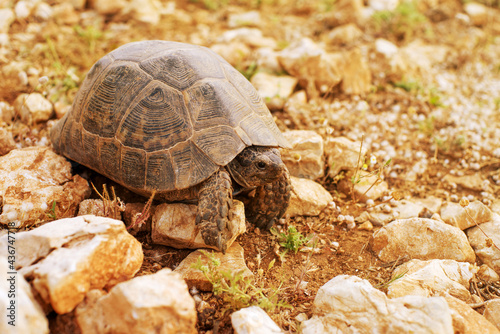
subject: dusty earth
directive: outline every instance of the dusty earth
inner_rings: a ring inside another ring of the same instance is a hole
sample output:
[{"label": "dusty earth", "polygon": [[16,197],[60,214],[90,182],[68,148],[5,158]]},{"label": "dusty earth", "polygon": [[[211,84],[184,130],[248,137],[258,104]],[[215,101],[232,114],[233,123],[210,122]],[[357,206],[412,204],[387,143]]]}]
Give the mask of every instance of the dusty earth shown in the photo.
[{"label": "dusty earth", "polygon": [[[258,26],[264,36],[272,38],[283,48],[299,37],[308,37],[323,44],[326,51],[334,51],[358,48],[371,55],[375,38],[384,38],[403,48],[418,39],[427,44],[447,47],[451,54],[445,61],[424,69],[413,77],[381,75],[386,70],[378,57],[368,56],[372,77],[372,91],[361,96],[345,95],[336,86],[309,102],[307,109],[311,122],[298,124],[282,111],[273,112],[281,130],[298,129],[314,130],[325,138],[343,136],[356,140],[363,140],[369,156],[375,156],[366,168],[375,170],[391,159],[382,175],[391,190],[406,198],[423,198],[435,196],[444,200],[458,201],[463,196],[480,200],[490,206],[499,195],[500,157],[499,147],[500,97],[500,43],[498,22],[487,21],[479,25],[461,22],[457,12],[464,16],[461,1],[438,1],[440,8],[410,6],[410,13],[400,9],[375,16],[358,25],[364,35],[349,45],[336,45],[328,41],[328,32],[345,22],[335,17],[336,1],[322,0],[306,1],[265,0],[257,1],[177,1],[168,2],[176,8],[176,15],[168,14],[156,25],[139,22],[126,15],[99,15],[85,8],[76,11],[73,19],[55,17],[43,22],[35,17],[12,23],[9,32],[11,39],[10,51],[0,55],[0,100],[12,104],[20,93],[41,92],[60,109],[70,105],[83,78],[94,62],[113,49],[127,42],[148,39],[160,39],[194,43],[211,46],[228,27],[227,20],[229,14],[257,10],[262,20]],[[289,251],[284,257],[276,235],[248,226],[247,232],[236,240],[244,247],[246,263],[256,276],[254,284],[270,294],[276,292],[279,299],[289,306],[267,311],[284,330],[297,331],[296,316],[300,313],[310,314],[312,301],[319,287],[338,274],[355,275],[369,280],[374,286],[383,290],[395,264],[382,262],[370,252],[368,245],[373,230],[350,229],[338,219],[339,214],[357,217],[367,208],[366,203],[356,202],[350,195],[336,189],[339,178],[323,177],[318,180],[333,196],[339,211],[331,207],[316,217],[287,218],[277,229],[282,231],[292,226],[315,242],[295,253]],[[147,236],[139,236],[145,252],[145,261],[139,275],[153,273],[164,267],[175,268],[189,252],[149,244]],[[200,315],[199,330],[226,333],[232,332],[228,310],[221,297],[202,292],[202,297],[215,307],[204,315]],[[34,145],[46,136],[53,121],[27,125],[16,119],[9,127],[19,148]],[[443,180],[446,175],[468,175],[479,174],[489,185],[488,190],[458,186]],[[10,75],[6,68],[15,62],[38,69],[38,73],[28,73],[28,84],[20,82],[17,76]],[[246,56],[233,66],[248,76],[259,70],[251,56]],[[80,167],[77,171],[99,187],[104,183],[114,185],[95,173]],[[114,184],[118,196],[126,202],[146,202],[118,186]],[[488,8],[499,16],[498,4],[493,4]],[[38,83],[40,76],[48,76],[48,83]],[[23,41],[23,34],[34,36]],[[380,203],[387,198],[374,201]]]}]

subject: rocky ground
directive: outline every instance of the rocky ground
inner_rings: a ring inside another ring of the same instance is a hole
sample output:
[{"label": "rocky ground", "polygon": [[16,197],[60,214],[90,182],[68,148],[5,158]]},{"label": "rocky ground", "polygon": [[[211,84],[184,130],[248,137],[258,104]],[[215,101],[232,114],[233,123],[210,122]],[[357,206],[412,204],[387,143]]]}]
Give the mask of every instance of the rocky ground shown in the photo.
[{"label": "rocky ground", "polygon": [[[496,333],[500,331],[500,199],[500,5],[498,1],[468,2],[455,0],[393,1],[266,0],[140,1],[130,0],[0,1],[0,221],[3,225],[0,256],[2,275],[15,269],[19,272],[17,329],[2,320],[1,333],[69,333],[189,332],[209,333],[296,332],[310,333],[343,332]],[[190,214],[190,208],[157,204],[144,208],[147,201],[82,166],[74,168],[50,149],[49,130],[69,109],[87,71],[101,57],[124,43],[148,39],[172,40],[209,46],[248,78],[258,90],[293,148],[282,155],[294,179],[291,207],[271,234],[244,223],[242,206],[237,204],[238,236],[226,255],[212,262],[200,252],[181,248],[195,245],[196,233],[189,222],[175,241],[161,222],[179,217],[181,225]],[[75,217],[78,212],[99,214],[125,221],[128,227],[109,218]],[[2,292],[0,302],[7,307],[7,292]],[[8,292],[7,280],[2,278],[1,289]],[[202,257],[205,265],[190,266]]]}]

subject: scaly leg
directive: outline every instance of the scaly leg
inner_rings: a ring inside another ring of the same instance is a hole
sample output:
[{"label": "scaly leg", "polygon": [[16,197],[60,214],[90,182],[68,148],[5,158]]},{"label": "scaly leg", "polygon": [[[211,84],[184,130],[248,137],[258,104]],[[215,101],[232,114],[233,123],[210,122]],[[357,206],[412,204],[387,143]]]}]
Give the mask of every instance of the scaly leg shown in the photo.
[{"label": "scaly leg", "polygon": [[229,213],[232,206],[232,188],[230,175],[223,167],[208,179],[203,184],[199,192],[198,207],[197,211],[196,224],[199,225],[203,239],[207,245],[214,246],[225,254],[227,246],[227,241],[232,237],[228,227],[229,217]]},{"label": "scaly leg", "polygon": [[274,224],[278,220],[283,216],[289,204],[291,187],[290,179],[288,173],[283,173],[279,179],[271,183],[256,188],[254,196],[245,200],[245,210],[247,220],[262,229],[270,229]]}]

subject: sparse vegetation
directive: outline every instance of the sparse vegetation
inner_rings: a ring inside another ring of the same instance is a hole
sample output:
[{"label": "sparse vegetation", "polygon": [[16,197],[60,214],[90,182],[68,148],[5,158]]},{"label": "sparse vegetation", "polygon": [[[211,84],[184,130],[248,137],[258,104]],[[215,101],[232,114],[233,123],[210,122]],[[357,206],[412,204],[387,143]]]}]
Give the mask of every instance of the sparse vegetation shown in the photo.
[{"label": "sparse vegetation", "polygon": [[[256,305],[269,312],[273,312],[282,308],[291,307],[280,298],[281,287],[265,288],[255,285],[253,278],[243,276],[244,270],[236,271],[224,271],[220,270],[220,260],[216,258],[214,254],[203,251],[202,252],[207,259],[207,264],[204,264],[199,256],[197,263],[193,264],[193,268],[200,270],[207,279],[212,285],[212,290],[215,295],[223,298],[226,311],[235,311],[248,306]],[[271,269],[274,262],[266,269]]]},{"label": "sparse vegetation", "polygon": [[275,229],[271,232],[278,236],[278,241],[280,245],[285,249],[285,254],[290,251],[297,253],[300,248],[304,245],[308,243],[311,237],[307,237],[298,232],[295,226],[289,226],[287,232],[282,232],[278,233]]},{"label": "sparse vegetation", "polygon": [[417,1],[411,0],[405,0],[400,2],[394,11],[384,10],[375,12],[372,17],[375,26],[375,30],[380,33],[385,33],[389,32],[398,39],[405,40],[409,40],[419,31],[425,31],[427,28],[428,19],[424,14],[420,12],[417,5]]}]

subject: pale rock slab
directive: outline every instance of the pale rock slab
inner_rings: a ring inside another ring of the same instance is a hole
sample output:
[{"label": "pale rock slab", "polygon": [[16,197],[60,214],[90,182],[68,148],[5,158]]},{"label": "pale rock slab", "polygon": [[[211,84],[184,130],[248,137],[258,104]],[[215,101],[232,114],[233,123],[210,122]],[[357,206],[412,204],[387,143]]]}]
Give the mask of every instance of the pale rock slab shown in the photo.
[{"label": "pale rock slab", "polygon": [[327,157],[327,162],[330,167],[329,176],[333,178],[342,170],[353,170],[360,166],[365,156],[367,151],[365,147],[361,148],[361,142],[356,142],[344,137],[328,138],[325,143],[325,153]]},{"label": "pale rock slab", "polygon": [[292,176],[314,180],[323,176],[324,174],[324,162],[323,158],[324,154],[324,147],[323,138],[314,131],[302,130],[291,130],[283,133],[284,137],[287,139],[291,146],[290,149],[282,151],[282,159]]},{"label": "pale rock slab", "polygon": [[248,58],[251,53],[251,49],[247,45],[243,43],[238,41],[227,43],[220,43],[212,45],[210,48],[219,55],[221,56],[233,66],[240,66]]},{"label": "pale rock slab", "polygon": [[15,111],[14,107],[13,107],[7,103],[2,101],[0,101],[0,121],[2,121],[8,124],[12,124],[12,120],[15,116]]},{"label": "pale rock slab", "polygon": [[[72,3],[64,2],[53,6],[53,17],[56,22],[57,23],[62,25],[66,24],[67,25],[77,25],[80,19],[79,15],[75,9],[76,7]],[[59,116],[56,109],[56,114],[59,119]],[[83,6],[85,5],[86,0],[85,0]]]},{"label": "pale rock slab", "polygon": [[325,151],[330,169],[329,176],[333,178],[342,170],[353,170],[357,168],[358,161],[362,162],[366,153],[366,148],[361,148],[361,142],[356,142],[344,137],[339,137],[335,138],[329,138],[325,143]]},{"label": "pale rock slab", "polygon": [[356,42],[363,36],[363,32],[359,29],[357,25],[353,23],[347,23],[349,24],[342,25],[334,28],[327,36],[330,43],[337,45],[348,45]]},{"label": "pale rock slab", "polygon": [[[15,271],[8,267],[7,249],[7,245],[2,244],[2,253],[0,256],[0,307],[2,311],[3,318],[0,322],[0,332],[7,334],[15,334],[19,333],[28,334],[49,334],[48,322],[42,309],[32,294],[31,289],[29,285],[21,274],[11,274],[9,273]],[[12,299],[8,298],[9,291],[12,289],[12,283],[15,287],[16,298]],[[11,315],[9,308],[12,308],[11,303],[13,299],[15,302],[15,315]],[[16,325],[14,326],[10,325],[9,322]],[[14,247],[18,247],[14,243]]]},{"label": "pale rock slab", "polygon": [[217,268],[222,272],[236,272],[241,271],[242,278],[249,278],[253,277],[253,274],[246,265],[244,257],[244,249],[237,243],[233,243],[227,250],[225,255],[220,252],[207,250],[205,251],[197,250],[191,253],[175,268],[174,272],[178,272],[187,284],[189,288],[194,287],[201,291],[212,291],[212,285],[200,270],[191,267],[196,263],[200,259],[203,265],[207,265],[210,259],[204,252],[220,261],[220,266]]},{"label": "pale rock slab", "polygon": [[250,11],[242,13],[237,13],[229,14],[228,17],[228,27],[231,28],[237,28],[247,26],[259,26],[261,22],[260,12],[255,10],[251,11]]},{"label": "pale rock slab", "polygon": [[344,61],[344,65],[342,68],[342,76],[341,89],[345,94],[360,95],[368,93],[371,89],[371,72],[367,62],[363,56],[359,48],[356,48],[343,54]]},{"label": "pale rock slab", "polygon": [[486,319],[490,322],[499,330],[500,330],[500,298],[495,299],[489,300],[485,302],[485,307],[483,315]]},{"label": "pale rock slab", "polygon": [[500,199],[495,199],[490,206],[491,211],[497,214],[500,214]]},{"label": "pale rock slab", "polygon": [[392,11],[396,9],[400,2],[400,0],[369,0],[368,2],[368,6],[374,10],[377,11]]},{"label": "pale rock slab", "polygon": [[126,6],[128,1],[124,0],[89,0],[89,6],[97,11],[98,14],[105,15],[109,15],[116,14],[123,10]]},{"label": "pale rock slab", "polygon": [[12,134],[13,133],[6,128],[0,126],[0,156],[4,155],[16,148],[16,144],[13,138]]},{"label": "pale rock slab", "polygon": [[388,186],[387,182],[381,179],[378,179],[377,175],[370,174],[369,172],[363,170],[359,170],[355,179],[360,181],[354,185],[354,188],[352,188],[352,184],[351,178],[354,174],[352,172],[347,174],[347,177],[343,179],[339,182],[338,187],[343,193],[350,195],[352,194],[352,189],[354,190],[354,196],[362,202],[366,202],[369,199],[376,200],[385,195],[388,190]]},{"label": "pale rock slab", "polygon": [[381,38],[377,38],[375,41],[375,49],[377,53],[381,54],[385,57],[389,59],[396,55],[399,49],[396,45],[389,41],[385,39]]},{"label": "pale rock slab", "polygon": [[301,90],[292,94],[286,102],[284,106],[284,110],[290,117],[295,124],[300,127],[301,125],[305,127],[309,127],[313,124],[312,120],[310,116],[310,107],[308,106],[308,102],[307,95],[305,90]]},{"label": "pale rock slab", "polygon": [[[176,248],[188,248],[192,249],[203,248],[211,248],[216,249],[215,246],[209,246],[204,242],[199,229],[195,222],[197,206],[193,205],[178,203],[164,203],[157,206],[152,217],[152,231],[151,236],[154,243],[168,246]],[[233,199],[233,207],[231,210],[233,213],[233,217],[230,222],[232,236],[227,243],[228,249],[238,236],[246,231],[244,205],[239,201]]]},{"label": "pale rock slab", "polygon": [[197,333],[196,328],[197,316],[195,302],[189,293],[187,285],[177,273],[165,268],[154,274],[137,277],[125,282],[119,283],[110,290],[108,294],[90,293],[84,302],[75,309],[75,318],[82,334],[94,334],[117,333],[125,334],[148,333]]},{"label": "pale rock slab", "polygon": [[340,275],[332,279],[319,289],[314,301],[314,314],[312,318],[303,322],[301,327],[304,334],[323,333],[437,333],[453,333],[452,322],[449,308],[443,297],[433,297],[427,298],[419,296],[408,296],[390,299],[382,292],[372,287],[368,281],[354,276]]},{"label": "pale rock slab", "polygon": [[473,201],[466,207],[462,207],[459,203],[447,202],[442,206],[440,215],[443,221],[448,224],[459,228],[463,230],[492,220],[493,214],[489,208],[479,201]]},{"label": "pale rock slab", "polygon": [[490,190],[489,186],[485,186],[484,180],[477,172],[476,174],[460,176],[456,176],[448,174],[442,179],[450,184],[454,184],[463,188],[476,191],[486,191]]},{"label": "pale rock slab", "polygon": [[488,13],[490,10],[488,7],[480,3],[476,2],[469,2],[465,3],[463,8],[466,13],[470,18],[473,24],[478,26],[482,26],[488,23]]},{"label": "pale rock slab", "polygon": [[126,14],[130,12],[133,18],[141,22],[147,23],[152,25],[156,25],[160,22],[161,12],[161,4],[159,1],[151,0],[131,0],[123,10],[123,13]]},{"label": "pale rock slab", "polygon": [[51,6],[44,2],[39,2],[36,6],[34,12],[34,16],[39,19],[45,21],[52,17],[53,13],[53,10]]},{"label": "pale rock slab", "polygon": [[[90,189],[86,180],[77,175],[71,176],[71,164],[63,157],[44,147],[31,147],[22,149],[15,149],[0,158],[0,195],[3,199],[3,209],[0,215],[0,224],[6,224],[11,223],[16,228],[40,222],[48,221],[52,219],[49,215],[55,214],[57,218],[73,217],[79,202],[90,195]],[[56,201],[55,212],[51,212],[54,201]]]},{"label": "pale rock slab", "polygon": [[289,206],[285,214],[290,217],[301,216],[317,216],[324,210],[333,199],[332,195],[318,183],[307,179],[298,178],[291,176],[291,182],[292,188],[290,202]]},{"label": "pale rock slab", "polygon": [[420,40],[416,40],[399,49],[397,54],[388,61],[391,68],[391,72],[395,74],[396,77],[419,77],[427,75],[434,65],[443,63],[450,58],[451,48],[443,45],[430,45],[426,44]]},{"label": "pale rock slab", "polygon": [[364,16],[364,4],[362,0],[339,0],[335,2],[335,9],[325,14],[325,18],[324,20],[327,25],[332,27],[341,25],[353,22],[358,23],[362,23]]},{"label": "pale rock slab", "polygon": [[53,112],[53,107],[51,102],[49,101],[39,93],[33,93],[29,94],[20,94],[14,102],[14,107],[19,115],[23,123],[29,124],[46,121],[50,118]]},{"label": "pale rock slab", "polygon": [[280,64],[278,58],[279,53],[273,49],[269,47],[263,47],[258,49],[254,52],[257,64],[259,70],[267,71],[273,73],[279,73],[283,71],[283,69]]},{"label": "pale rock slab", "polygon": [[471,227],[466,231],[470,244],[473,248],[478,258],[500,275],[500,250],[496,247],[500,247],[500,216],[494,213],[492,221],[481,224],[480,227]]},{"label": "pale rock slab", "polygon": [[88,0],[70,0],[69,2],[72,6],[75,9],[79,10],[84,8],[87,1]]},{"label": "pale rock slab", "polygon": [[[373,238],[370,242],[372,249],[382,261],[387,262],[394,261],[405,255],[412,259],[430,260],[433,259],[449,259],[464,262],[474,263],[475,259],[475,255],[465,235],[460,229],[435,220],[423,218],[411,218],[409,219],[398,219],[388,224],[374,233]],[[443,244],[443,240],[448,241]]]},{"label": "pale rock slab", "polygon": [[[31,284],[41,301],[53,308],[59,314],[70,312],[82,301],[89,290],[110,287],[135,275],[142,265],[143,257],[141,244],[126,231],[123,222],[103,217],[86,216],[62,219],[49,223],[30,231],[16,233],[17,260],[16,267],[19,271]],[[1,248],[6,249],[7,237],[5,236],[0,239]]]},{"label": "pale rock slab", "polygon": [[0,9],[0,33],[8,33],[10,26],[14,21],[15,19],[15,15],[13,10],[9,8],[2,8],[4,9]]},{"label": "pale rock slab", "polygon": [[15,17],[19,20],[27,19],[31,14],[37,2],[33,1],[27,1],[21,0],[16,3],[14,7]]},{"label": "pale rock slab", "polygon": [[232,313],[231,316],[231,322],[234,330],[236,334],[263,334],[284,333],[281,329],[267,314],[264,310],[257,306],[251,306]]},{"label": "pale rock slab", "polygon": [[429,297],[438,296],[445,297],[450,295],[466,302],[471,302],[471,295],[468,289],[471,280],[478,269],[469,263],[450,260],[436,260],[423,261],[415,259],[405,263],[396,268],[392,274],[392,279],[402,276],[389,285],[387,293],[389,298],[395,298],[407,295],[417,295],[425,297]]},{"label": "pale rock slab", "polygon": [[443,200],[434,196],[429,196],[425,198],[413,198],[412,200],[413,202],[423,206],[424,208],[433,213],[439,213],[442,206]]},{"label": "pale rock slab", "polygon": [[482,334],[486,333],[491,334],[500,334],[500,331],[490,322],[483,316],[470,307],[464,302],[456,298],[450,296],[445,298],[448,305],[451,311],[454,332],[464,334]]},{"label": "pale rock slab", "polygon": [[[396,202],[396,206],[392,207],[385,203],[376,206],[371,209],[366,215],[365,220],[369,220],[373,224],[377,226],[383,226],[387,224],[396,219],[405,219],[410,218],[419,217],[420,213],[425,209],[424,205],[416,201],[412,200],[401,200]],[[391,210],[389,211],[386,210],[387,206]]]},{"label": "pale rock slab", "polygon": [[308,38],[303,38],[298,40],[280,52],[278,59],[282,67],[291,75],[306,83],[307,87],[307,92],[310,97],[315,97],[318,93],[318,89],[326,91],[337,85],[343,79],[339,70],[339,65],[342,61],[341,55],[328,55],[323,49]]},{"label": "pale rock slab", "polygon": [[264,37],[262,31],[256,28],[252,28],[244,27],[245,28],[240,28],[229,30],[223,33],[217,40],[217,42],[222,43],[229,43],[234,41],[238,41],[247,45],[254,48],[269,47],[274,49],[276,46],[276,42],[273,38]]},{"label": "pale rock slab", "polygon": [[487,265],[484,264],[479,267],[478,273],[477,271],[477,277],[481,280],[490,283],[500,281],[500,275]]},{"label": "pale rock slab", "polygon": [[251,78],[251,83],[257,90],[269,109],[272,110],[282,110],[286,100],[291,96],[298,82],[298,79],[294,77],[285,75],[281,76],[274,75],[263,72],[259,72]]}]

